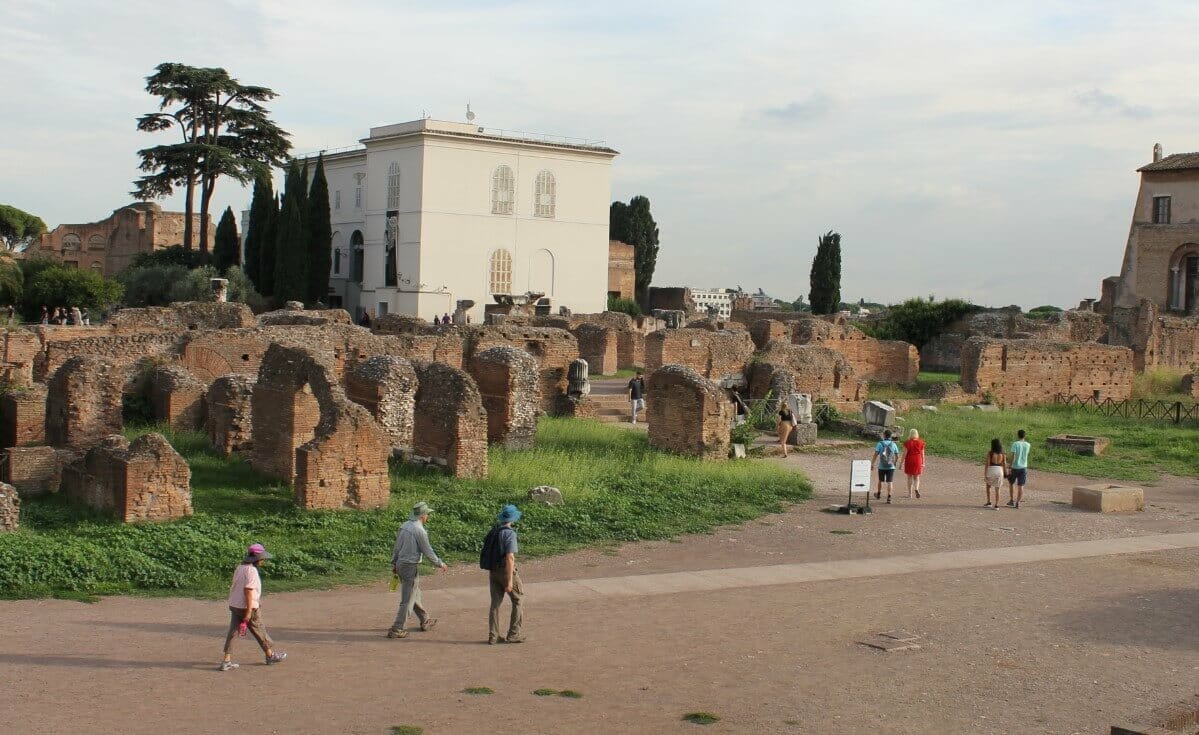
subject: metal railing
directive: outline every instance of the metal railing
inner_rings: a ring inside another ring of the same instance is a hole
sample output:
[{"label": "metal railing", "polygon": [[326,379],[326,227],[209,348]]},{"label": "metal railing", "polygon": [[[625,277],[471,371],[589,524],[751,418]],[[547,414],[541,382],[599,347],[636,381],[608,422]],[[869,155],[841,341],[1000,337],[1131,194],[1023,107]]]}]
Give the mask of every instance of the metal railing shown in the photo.
[{"label": "metal railing", "polygon": [[1081,408],[1087,412],[1109,417],[1118,417],[1128,419],[1168,420],[1175,424],[1179,424],[1186,420],[1199,421],[1199,403],[1185,403],[1181,401],[1169,401],[1146,399],[1130,399],[1117,401],[1110,398],[1105,399],[1089,398],[1063,394],[1056,394],[1054,404]]}]

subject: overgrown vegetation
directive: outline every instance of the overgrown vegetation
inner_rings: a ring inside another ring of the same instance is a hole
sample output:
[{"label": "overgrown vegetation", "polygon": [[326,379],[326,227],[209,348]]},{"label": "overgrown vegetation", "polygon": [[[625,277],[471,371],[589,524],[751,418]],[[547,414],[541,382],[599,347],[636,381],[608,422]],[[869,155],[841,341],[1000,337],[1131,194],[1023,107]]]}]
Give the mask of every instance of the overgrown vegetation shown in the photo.
[{"label": "overgrown vegetation", "polygon": [[1026,314],[1026,318],[1037,320],[1048,320],[1052,315],[1062,313],[1064,310],[1058,307],[1050,305],[1042,305],[1029,310]]},{"label": "overgrown vegetation", "polygon": [[966,301],[955,299],[936,301],[914,298],[900,304],[889,307],[884,317],[877,326],[870,330],[872,335],[880,339],[906,341],[920,348],[943,332],[945,328],[961,317],[981,310],[981,308]]},{"label": "overgrown vegetation", "polygon": [[828,427],[830,423],[841,417],[836,407],[831,404],[822,402],[813,404],[813,420],[817,425],[819,429],[824,429]]},{"label": "overgrown vegetation", "polygon": [[708,712],[694,712],[683,715],[682,720],[701,725],[710,725],[721,720],[721,716]]},{"label": "overgrown vegetation", "polygon": [[755,438],[759,430],[769,429],[774,427],[773,417],[770,408],[770,402],[773,394],[769,390],[766,395],[761,399],[752,403],[744,422],[733,427],[730,433],[730,438],[732,443],[750,446]]},{"label": "overgrown vegetation", "polygon": [[930,389],[936,385],[949,382],[960,382],[960,374],[956,373],[927,371],[919,373],[915,384],[910,386],[882,383],[871,383],[869,389],[869,397],[873,400],[898,399],[918,399],[927,397]]},{"label": "overgrown vegetation", "polygon": [[[809,497],[810,486],[800,475],[768,463],[708,463],[649,450],[646,435],[587,421],[543,419],[536,449],[522,452],[491,450],[489,480],[464,481],[408,465],[393,467],[391,503],[378,511],[300,511],[293,506],[290,488],[257,473],[240,459],[224,459],[210,450],[203,434],[163,431],[192,467],[194,517],[165,524],[125,525],[91,515],[54,497],[27,500],[22,507],[22,531],[0,535],[0,596],[23,597],[140,592],[220,596],[227,590],[228,576],[249,543],[262,542],[276,555],[263,572],[270,590],[321,587],[383,578],[396,529],[416,501],[428,500],[438,509],[429,526],[435,548],[450,559],[475,564],[483,536],[503,503],[514,502],[522,505],[521,550],[527,555],[545,555],[597,543],[633,541],[702,532],[721,524],[741,522]],[[549,483],[563,490],[565,506],[551,507],[523,502],[530,487]]]},{"label": "overgrown vegetation", "polygon": [[634,299],[622,298],[614,296],[610,294],[607,301],[607,311],[624,313],[634,317],[641,316],[642,312],[638,304]]},{"label": "overgrown vegetation", "polygon": [[123,292],[121,284],[90,269],[80,269],[47,259],[31,259],[20,262],[20,266],[23,282],[22,313],[26,320],[35,323],[41,319],[41,308],[45,306],[52,310],[59,306],[67,308],[78,306],[82,310],[98,314],[119,301]]},{"label": "overgrown vegetation", "polygon": [[1135,375],[1133,379],[1133,385],[1132,398],[1190,402],[1196,401],[1193,397],[1185,393],[1182,388],[1184,373],[1166,367],[1156,367]]}]

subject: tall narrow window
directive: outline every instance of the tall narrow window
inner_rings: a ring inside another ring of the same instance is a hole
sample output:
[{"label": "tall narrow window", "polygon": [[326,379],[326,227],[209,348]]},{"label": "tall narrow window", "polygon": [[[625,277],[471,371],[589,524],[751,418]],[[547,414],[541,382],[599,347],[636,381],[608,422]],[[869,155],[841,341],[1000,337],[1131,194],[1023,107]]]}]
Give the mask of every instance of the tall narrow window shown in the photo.
[{"label": "tall narrow window", "polygon": [[354,209],[361,209],[362,201],[362,187],[358,186],[355,190],[355,198]]},{"label": "tall narrow window", "polygon": [[341,249],[335,249],[333,255],[333,271],[334,275],[339,275],[341,271]]},{"label": "tall narrow window", "polygon": [[400,170],[398,162],[392,162],[388,171],[387,200],[386,210],[398,210],[400,199]]},{"label": "tall narrow window", "polygon": [[556,186],[553,174],[544,169],[537,174],[535,185],[534,213],[535,217],[553,218],[555,214]]},{"label": "tall narrow window", "polygon": [[1153,198],[1153,205],[1154,209],[1153,216],[1153,223],[1158,224],[1169,224],[1171,213],[1171,196],[1160,196]]},{"label": "tall narrow window", "polygon": [[491,190],[491,213],[499,215],[509,215],[513,214],[514,192],[514,176],[511,168],[506,165],[501,165],[495,169],[492,175]]},{"label": "tall narrow window", "polygon": [[499,249],[492,253],[490,260],[490,293],[495,294],[510,294],[512,287],[512,255],[507,249]]},{"label": "tall narrow window", "polygon": [[341,190],[336,190],[334,194],[334,209],[339,211],[341,204]]}]

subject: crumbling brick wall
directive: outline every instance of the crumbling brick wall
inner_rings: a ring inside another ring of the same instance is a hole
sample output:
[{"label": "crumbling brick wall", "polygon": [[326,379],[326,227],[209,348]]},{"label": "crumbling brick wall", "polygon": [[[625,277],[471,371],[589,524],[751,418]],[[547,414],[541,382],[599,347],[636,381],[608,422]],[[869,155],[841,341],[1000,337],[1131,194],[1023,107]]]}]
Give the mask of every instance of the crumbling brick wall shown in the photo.
[{"label": "crumbling brick wall", "polygon": [[40,445],[45,443],[47,388],[44,384],[34,383],[26,387],[10,390],[0,397],[0,447],[19,447]]},{"label": "crumbling brick wall", "polygon": [[192,515],[192,502],[190,484],[191,473],[187,463],[159,433],[148,433],[131,443],[119,435],[109,436],[87,451],[85,456],[63,469],[62,491],[67,498],[128,523],[171,520]]},{"label": "crumbling brick wall", "polygon": [[181,333],[161,332],[82,337],[76,339],[47,342],[34,364],[34,378],[39,381],[47,381],[61,366],[74,357],[83,356],[102,358],[116,365],[132,366],[147,357],[154,358],[165,357],[172,351]]},{"label": "crumbling brick wall", "polygon": [[189,431],[199,429],[203,425],[205,385],[189,372],[179,366],[169,365],[156,368],[151,375],[150,388],[151,402],[155,419],[177,430]]},{"label": "crumbling brick wall", "polygon": [[227,457],[234,453],[250,450],[252,443],[252,395],[257,379],[257,375],[230,374],[218,378],[212,382],[205,395],[205,429],[212,447]]},{"label": "crumbling brick wall", "polygon": [[749,324],[749,332],[756,348],[763,349],[770,343],[776,341],[789,342],[791,338],[791,327],[789,323],[773,319],[759,319]]},{"label": "crumbling brick wall", "polygon": [[463,368],[465,347],[463,334],[458,329],[450,328],[441,333],[434,333],[414,335],[403,335],[390,337],[400,346],[395,354],[411,361],[431,361],[440,362],[458,368]]},{"label": "crumbling brick wall", "polygon": [[89,448],[107,436],[120,433],[123,427],[122,410],[123,389],[129,376],[129,369],[109,359],[91,356],[70,358],[55,372],[48,385],[45,434],[47,443],[82,450]]},{"label": "crumbling brick wall", "polygon": [[342,309],[306,310],[288,309],[286,308],[261,314],[258,318],[258,324],[262,326],[324,326],[333,324],[352,325],[353,321],[347,311]]},{"label": "crumbling brick wall", "polygon": [[862,379],[884,383],[909,385],[915,383],[920,367],[919,353],[913,345],[900,341],[876,340],[855,327],[842,323],[833,323],[819,318],[808,318],[791,322],[793,344],[812,344],[827,347],[840,353],[853,365],[857,376]]},{"label": "crumbling brick wall", "polygon": [[365,409],[349,400],[338,382],[332,362],[316,350],[302,347],[291,347],[272,343],[263,359],[251,400],[253,446],[250,462],[257,468],[294,484],[296,503],[305,509],[370,508],[385,506],[389,496],[387,462],[391,448],[389,438]]},{"label": "crumbling brick wall", "polygon": [[243,303],[204,301],[200,302],[175,302],[166,307],[149,307],[120,309],[108,319],[107,325],[119,332],[138,333],[154,330],[178,332],[183,330],[230,329],[253,327],[257,322],[249,306]]},{"label": "crumbling brick wall", "polygon": [[0,345],[2,345],[2,362],[3,368],[0,372],[0,377],[9,384],[24,385],[33,381],[33,364],[41,352],[41,343],[34,332],[27,330],[11,330],[0,332]]},{"label": "crumbling brick wall", "polygon": [[261,330],[248,328],[224,330],[200,330],[184,334],[176,348],[177,362],[204,384],[209,384],[221,376],[232,374],[257,375],[262,357],[270,343],[268,336]]},{"label": "crumbling brick wall", "polygon": [[868,398],[867,382],[860,379],[851,363],[839,352],[820,345],[797,345],[774,342],[757,356],[748,376],[750,396],[763,399],[768,391],[773,391],[775,397],[794,392],[810,394],[817,401],[829,402],[841,409],[855,407]]},{"label": "crumbling brick wall", "polygon": [[20,500],[16,489],[8,484],[0,483],[0,533],[17,531],[19,527],[20,505]]},{"label": "crumbling brick wall", "polygon": [[686,366],[706,377],[716,381],[743,377],[746,367],[754,353],[754,343],[748,332],[743,330],[727,331],[711,331],[700,329],[683,328],[656,331],[646,336],[646,370],[652,372],[666,365],[674,364]]},{"label": "crumbling brick wall", "polygon": [[475,354],[471,361],[470,372],[478,387],[487,416],[487,434],[489,442],[510,449],[527,449],[535,445],[540,400],[539,395],[539,379],[536,360],[526,352],[512,347],[494,347]]},{"label": "crumbling brick wall", "polygon": [[617,370],[619,353],[618,348],[618,335],[616,331],[598,324],[583,323],[571,331],[577,339],[580,357],[588,362],[590,374],[597,376],[614,374]]},{"label": "crumbling brick wall", "polygon": [[9,447],[0,454],[0,480],[15,487],[22,496],[30,497],[57,492],[60,486],[63,467],[76,459],[77,455],[69,450],[56,449],[48,446],[33,446],[31,447]]},{"label": "crumbling brick wall", "polygon": [[1052,314],[1046,319],[1033,319],[1009,309],[984,311],[964,316],[949,325],[939,334],[920,348],[920,359],[923,369],[958,373],[961,369],[961,350],[966,341],[972,337],[985,337],[995,339],[1036,339],[1054,342],[1074,342],[1103,341],[1107,331],[1103,315],[1092,311],[1069,311]]},{"label": "crumbling brick wall", "polygon": [[680,365],[668,365],[654,371],[650,376],[647,392],[650,397],[647,408],[650,445],[659,449],[705,459],[728,459],[732,413],[731,403],[720,388],[694,370]]},{"label": "crumbling brick wall", "polygon": [[1134,367],[1138,372],[1157,367],[1162,367],[1185,372],[1199,367],[1199,317],[1186,317],[1161,314],[1157,306],[1147,300],[1142,300],[1136,308],[1114,308],[1109,321],[1108,343],[1131,348],[1134,354]]},{"label": "crumbling brick wall", "polygon": [[1131,397],[1133,370],[1133,357],[1131,349],[1093,343],[1067,343],[1036,340],[994,340],[976,337],[968,340],[962,351],[962,385],[965,392],[988,396],[999,405],[1016,406],[1050,402],[1059,394],[1090,398],[1096,395],[1103,399],[1123,400]]},{"label": "crumbling brick wall", "polygon": [[479,388],[471,376],[461,370],[441,363],[417,361],[414,365],[418,381],[415,409],[414,442],[414,455],[429,457],[444,464],[449,472],[458,478],[485,478],[488,470],[487,445],[487,418]]},{"label": "crumbling brick wall", "polygon": [[465,364],[477,353],[495,346],[508,346],[522,349],[532,355],[538,362],[541,405],[543,411],[553,414],[565,412],[569,364],[580,356],[576,337],[565,330],[549,328],[510,326],[495,326],[471,327],[466,329],[467,350]]},{"label": "crumbling brick wall", "polygon": [[414,410],[417,387],[416,374],[409,360],[394,356],[375,356],[361,362],[346,374],[346,391],[349,399],[366,408],[390,438],[392,448],[411,449],[413,441]]}]

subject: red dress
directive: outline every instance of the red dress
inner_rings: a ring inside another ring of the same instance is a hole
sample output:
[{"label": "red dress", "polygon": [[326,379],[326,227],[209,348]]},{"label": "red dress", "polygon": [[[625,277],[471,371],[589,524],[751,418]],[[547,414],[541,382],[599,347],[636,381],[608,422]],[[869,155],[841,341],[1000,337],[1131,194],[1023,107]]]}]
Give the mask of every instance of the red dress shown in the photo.
[{"label": "red dress", "polygon": [[915,476],[921,475],[924,467],[924,459],[925,441],[918,439],[909,439],[904,444],[905,455],[904,456],[904,474]]}]

